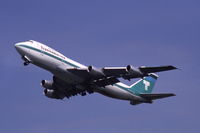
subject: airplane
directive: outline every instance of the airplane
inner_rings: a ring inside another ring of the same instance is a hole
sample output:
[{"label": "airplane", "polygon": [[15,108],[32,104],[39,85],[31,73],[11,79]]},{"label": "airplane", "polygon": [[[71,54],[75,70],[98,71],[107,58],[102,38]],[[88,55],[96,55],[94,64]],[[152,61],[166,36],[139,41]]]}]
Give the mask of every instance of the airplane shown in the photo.
[{"label": "airplane", "polygon": [[[62,54],[51,48],[39,42],[33,40],[22,42],[14,44],[17,51],[21,56],[24,62],[24,66],[30,65],[30,63],[42,68],[52,73],[53,77],[52,81],[46,80],[41,80],[41,85],[44,89],[44,95],[49,98],[56,99],[60,99],[69,98],[73,96],[79,95],[84,96],[87,94],[91,94],[95,92],[113,98],[118,99],[125,100],[129,101],[131,105],[135,105],[143,103],[153,103],[153,100],[174,96],[176,95],[172,93],[167,93],[153,94],[152,91],[156,82],[158,77],[155,73],[165,71],[177,69],[176,67],[170,65],[166,66],[150,67],[143,66],[139,67],[135,67],[128,65],[125,67],[109,67],[97,68],[93,66],[86,66],[79,63],[68,58]],[[120,82],[120,78],[128,80],[135,78],[140,78],[139,80],[130,86]]]}]

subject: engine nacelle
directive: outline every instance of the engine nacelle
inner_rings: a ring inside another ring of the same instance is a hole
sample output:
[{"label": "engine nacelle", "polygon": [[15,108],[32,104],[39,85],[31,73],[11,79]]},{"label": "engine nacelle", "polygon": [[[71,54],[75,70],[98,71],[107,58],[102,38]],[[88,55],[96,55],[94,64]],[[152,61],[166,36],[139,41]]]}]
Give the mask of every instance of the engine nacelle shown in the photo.
[{"label": "engine nacelle", "polygon": [[98,69],[92,66],[88,66],[88,71],[94,80],[95,79],[98,78],[96,79],[100,78],[105,77],[105,76],[101,69]]},{"label": "engine nacelle", "polygon": [[143,77],[143,73],[137,68],[134,67],[130,65],[129,64],[126,68],[128,73],[129,72],[132,76],[133,75],[137,77]]},{"label": "engine nacelle", "polygon": [[57,99],[63,99],[64,97],[60,95],[58,95],[60,94],[55,91],[57,90],[49,89],[44,89],[44,95],[48,97],[48,98]]},{"label": "engine nacelle", "polygon": [[41,82],[41,86],[44,88],[52,90],[53,88],[53,81],[43,80]]}]

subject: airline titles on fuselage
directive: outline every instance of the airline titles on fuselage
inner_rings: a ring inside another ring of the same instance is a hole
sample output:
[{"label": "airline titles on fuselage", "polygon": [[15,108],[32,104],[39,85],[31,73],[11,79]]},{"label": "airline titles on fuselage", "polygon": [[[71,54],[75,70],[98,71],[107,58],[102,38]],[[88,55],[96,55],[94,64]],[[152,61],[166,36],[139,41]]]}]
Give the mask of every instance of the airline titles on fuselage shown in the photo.
[{"label": "airline titles on fuselage", "polygon": [[63,59],[64,59],[66,58],[62,55],[58,54],[59,53],[51,49],[44,47],[41,45],[41,49],[46,52],[50,53],[59,57]]}]

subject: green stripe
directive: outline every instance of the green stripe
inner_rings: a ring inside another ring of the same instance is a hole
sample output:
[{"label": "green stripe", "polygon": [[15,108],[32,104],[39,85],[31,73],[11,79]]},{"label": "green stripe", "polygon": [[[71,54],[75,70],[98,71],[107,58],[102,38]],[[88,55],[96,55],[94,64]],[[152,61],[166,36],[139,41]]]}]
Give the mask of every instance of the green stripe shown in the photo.
[{"label": "green stripe", "polygon": [[114,86],[118,87],[131,93],[137,95],[137,93],[132,92],[129,88],[125,87],[122,86],[118,84],[114,84]]},{"label": "green stripe", "polygon": [[36,48],[29,46],[21,44],[21,45],[18,46],[22,46],[22,47],[30,49],[36,51],[40,53],[42,53],[48,56],[60,61],[73,67],[75,67],[79,68],[80,67],[76,65],[66,61],[52,54],[48,53],[44,51],[42,51]]}]

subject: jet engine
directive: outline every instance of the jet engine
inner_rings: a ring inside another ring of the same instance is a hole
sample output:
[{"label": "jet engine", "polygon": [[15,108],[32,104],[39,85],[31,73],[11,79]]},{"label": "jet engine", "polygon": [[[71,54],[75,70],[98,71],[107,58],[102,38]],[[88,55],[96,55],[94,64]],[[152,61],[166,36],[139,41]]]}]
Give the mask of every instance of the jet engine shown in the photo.
[{"label": "jet engine", "polygon": [[130,65],[129,64],[126,68],[128,73],[129,72],[132,76],[133,75],[136,77],[143,77],[144,75],[140,70],[139,68],[136,68]]},{"label": "jet engine", "polygon": [[53,81],[43,80],[41,82],[41,86],[44,88],[52,90],[53,88]]},{"label": "jet engine", "polygon": [[64,98],[59,96],[59,95],[60,94],[55,91],[57,90],[49,89],[44,89],[44,95],[48,97],[49,98],[58,99],[62,99]]},{"label": "jet engine", "polygon": [[94,79],[98,79],[104,77],[105,76],[101,69],[98,69],[92,66],[88,66],[88,71],[90,74]]}]

